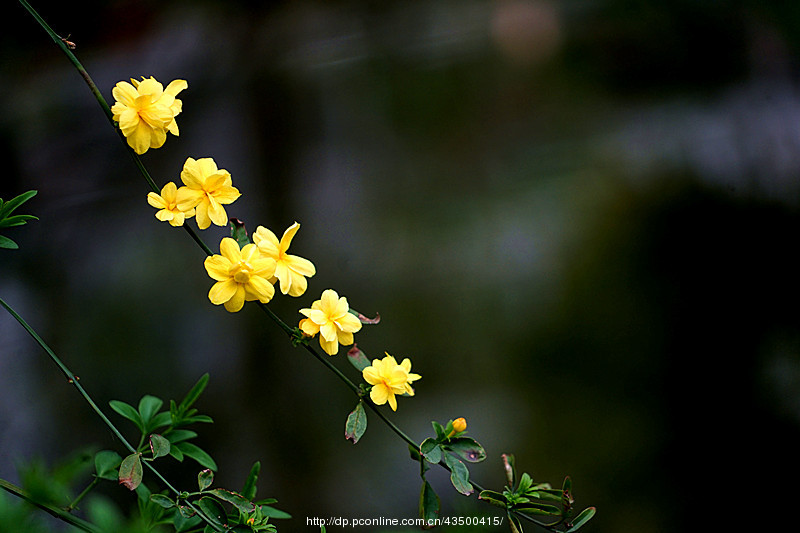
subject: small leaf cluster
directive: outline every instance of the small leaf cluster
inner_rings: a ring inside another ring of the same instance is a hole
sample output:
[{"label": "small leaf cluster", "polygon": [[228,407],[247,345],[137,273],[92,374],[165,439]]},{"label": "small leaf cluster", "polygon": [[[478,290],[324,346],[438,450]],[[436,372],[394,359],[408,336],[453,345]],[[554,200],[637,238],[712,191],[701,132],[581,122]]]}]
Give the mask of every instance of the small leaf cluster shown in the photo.
[{"label": "small leaf cluster", "polygon": [[276,526],[269,523],[270,518],[289,519],[290,515],[271,506],[278,501],[272,498],[255,501],[257,479],[260,472],[260,462],[256,462],[251,469],[250,473],[241,491],[236,492],[220,488],[210,488],[214,479],[214,472],[207,468],[197,475],[198,491],[181,493],[178,497],[172,498],[164,494],[151,494],[150,501],[166,511],[171,512],[173,524],[177,532],[200,531],[199,527],[205,521],[204,533],[210,533],[218,531],[229,532],[277,532]]},{"label": "small leaf cluster", "polygon": [[[161,410],[164,403],[161,399],[150,395],[143,396],[136,407],[116,399],[110,402],[112,409],[135,425],[140,432],[141,436],[137,450],[124,458],[111,451],[101,451],[95,457],[97,478],[114,480],[139,494],[140,514],[150,518],[152,524],[172,524],[178,533],[194,531],[269,532],[277,531],[274,525],[269,523],[269,518],[289,518],[289,514],[269,506],[277,501],[273,499],[255,501],[257,480],[260,470],[260,463],[254,464],[242,490],[237,492],[221,488],[211,488],[217,466],[213,458],[198,446],[188,441],[198,435],[187,428],[190,424],[214,422],[209,416],[201,414],[193,406],[207,385],[209,376],[205,373],[180,402],[170,401],[168,410]],[[162,493],[151,493],[143,483],[143,461],[153,461],[169,455],[181,462],[187,456],[205,468],[197,474],[198,491],[183,492],[172,497]]]},{"label": "small leaf cluster", "polygon": [[[32,190],[21,194],[7,201],[0,198],[0,229],[4,228],[24,225],[31,220],[38,220],[37,216],[29,215],[13,215],[14,211],[25,202],[37,194],[37,191]],[[11,249],[18,249],[18,245],[14,241],[7,237],[0,235],[0,248]]]},{"label": "small leaf cluster", "polygon": [[185,427],[195,423],[210,423],[214,421],[209,416],[200,414],[192,406],[208,384],[209,374],[204,374],[180,402],[170,401],[169,410],[161,411],[164,401],[157,397],[146,395],[141,398],[136,408],[129,404],[118,400],[112,400],[109,404],[113,410],[134,424],[140,432],[140,439],[136,450],[121,461],[118,478],[120,483],[133,490],[142,482],[142,460],[150,461],[169,455],[182,462],[185,457],[191,458],[207,469],[217,471],[217,465],[208,453],[189,441],[198,435]]},{"label": "small leaf cluster", "polygon": [[420,445],[419,449],[410,448],[411,458],[420,462],[420,474],[423,482],[420,494],[419,507],[420,518],[426,519],[432,523],[440,515],[440,501],[432,486],[424,477],[431,464],[440,464],[446,467],[450,472],[450,480],[456,490],[467,497],[475,491],[469,480],[469,470],[465,463],[475,463],[483,461],[486,457],[485,449],[474,439],[465,435],[466,431],[456,431],[453,426],[454,421],[450,420],[445,426],[432,420],[435,437],[426,438]]},{"label": "small leaf cluster", "polygon": [[[558,531],[569,533],[576,531],[591,519],[596,511],[594,507],[588,507],[571,520],[573,510],[572,483],[568,475],[559,489],[553,489],[549,483],[534,483],[533,478],[527,473],[523,473],[515,485],[516,473],[514,455],[504,453],[502,457],[508,484],[502,493],[489,490],[485,490],[480,493],[479,498],[506,510],[512,533],[523,533],[520,516],[525,516],[533,522],[552,531]],[[548,523],[540,522],[533,517],[553,517],[555,521]]]}]

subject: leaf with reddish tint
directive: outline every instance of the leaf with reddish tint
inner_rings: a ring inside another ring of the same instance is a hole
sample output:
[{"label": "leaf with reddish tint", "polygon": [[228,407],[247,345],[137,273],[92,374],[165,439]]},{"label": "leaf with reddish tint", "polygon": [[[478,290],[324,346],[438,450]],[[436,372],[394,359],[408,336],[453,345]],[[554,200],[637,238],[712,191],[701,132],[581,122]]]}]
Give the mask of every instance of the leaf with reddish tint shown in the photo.
[{"label": "leaf with reddish tint", "polygon": [[197,479],[198,481],[199,490],[202,491],[209,487],[213,483],[214,477],[214,472],[209,469],[205,469],[198,473]]},{"label": "leaf with reddish tint", "polygon": [[231,230],[231,236],[237,243],[241,248],[250,243],[251,241],[245,226],[244,222],[237,218],[230,218],[229,222]]},{"label": "leaf with reddish tint", "polygon": [[123,485],[130,490],[134,490],[138,487],[142,480],[143,474],[143,470],[139,453],[134,453],[124,458],[120,466],[119,475],[119,483]]},{"label": "leaf with reddish tint", "polygon": [[380,321],[380,316],[377,312],[375,318],[369,318],[357,311],[351,309],[350,312],[354,314],[359,320],[362,324],[367,325],[377,325]]},{"label": "leaf with reddish tint", "polygon": [[345,436],[347,440],[351,440],[355,444],[358,442],[365,432],[367,427],[367,418],[365,410],[363,406],[363,402],[359,401],[355,408],[348,416],[346,421]]},{"label": "leaf with reddish tint", "polygon": [[152,434],[149,440],[150,444],[150,448],[154,459],[156,458],[165,456],[169,454],[171,445],[169,440],[161,435],[157,434]]},{"label": "leaf with reddish tint", "polygon": [[483,461],[486,457],[485,451],[479,443],[470,437],[455,437],[457,438],[450,439],[446,446],[450,450],[457,454],[461,459],[474,463]]},{"label": "leaf with reddish tint", "polygon": [[370,361],[364,353],[355,345],[347,352],[347,357],[349,362],[360,372],[371,365]]},{"label": "leaf with reddish tint", "polygon": [[572,522],[572,524],[570,528],[566,530],[566,533],[571,533],[576,531],[588,522],[596,513],[596,507],[589,507],[581,512]]},{"label": "leaf with reddish tint", "polygon": [[207,493],[221,500],[231,504],[245,514],[249,514],[255,510],[255,505],[240,494],[223,489],[212,489]]}]

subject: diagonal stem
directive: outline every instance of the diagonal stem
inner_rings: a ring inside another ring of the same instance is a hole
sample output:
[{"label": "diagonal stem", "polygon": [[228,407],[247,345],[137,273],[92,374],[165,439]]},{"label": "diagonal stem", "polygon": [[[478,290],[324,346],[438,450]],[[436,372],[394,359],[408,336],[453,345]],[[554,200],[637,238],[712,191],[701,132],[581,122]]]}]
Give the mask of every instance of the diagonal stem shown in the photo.
[{"label": "diagonal stem", "polygon": [[22,499],[43,510],[56,518],[81,530],[90,533],[101,533],[101,530],[96,526],[71,514],[68,512],[54,505],[38,501],[29,493],[22,488],[15,485],[5,480],[0,479],[0,488]]},{"label": "diagonal stem", "polygon": [[[124,137],[113,118],[113,114],[108,104],[87,72],[65,41],[53,31],[50,27],[25,0],[18,0],[45,30],[73,64],[85,81],[122,141],[126,146],[137,168],[145,179],[152,190],[158,194],[160,191],[139,157],[128,145]],[[361,399],[361,390],[354,383],[329,361],[309,345],[304,345],[307,351],[330,370]],[[369,402],[364,403],[395,433],[410,446],[419,449],[419,445],[390,420],[373,404]],[[259,302],[260,308],[282,329],[292,338],[295,331],[265,305]],[[183,228],[207,256],[213,255],[212,251],[188,225],[184,223]],[[549,526],[523,514],[518,514],[524,518],[542,527],[550,529]],[[147,462],[147,466],[172,490],[176,492],[156,470]],[[478,483],[470,482],[479,490],[484,490]],[[76,386],[81,390],[80,385],[75,381]],[[445,464],[439,465],[449,470]]]},{"label": "diagonal stem", "polygon": [[[72,372],[36,332],[14,309],[0,297],[0,304],[22,326],[45,351],[53,362],[56,364],[67,379],[68,383],[74,386],[79,393],[112,432],[131,453],[136,453],[136,449],[130,444],[116,427],[106,416],[79,382],[79,377]],[[174,487],[148,462],[143,462],[165,486],[176,495],[182,494]],[[206,520],[209,524],[213,524],[202,512],[187,501],[188,506]]]}]

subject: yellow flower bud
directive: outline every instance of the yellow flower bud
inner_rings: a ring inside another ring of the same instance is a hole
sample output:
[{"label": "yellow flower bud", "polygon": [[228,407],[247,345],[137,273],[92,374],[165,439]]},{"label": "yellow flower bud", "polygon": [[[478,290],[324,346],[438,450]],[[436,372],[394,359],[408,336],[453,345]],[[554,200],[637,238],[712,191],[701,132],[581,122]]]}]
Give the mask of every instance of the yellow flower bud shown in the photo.
[{"label": "yellow flower bud", "polygon": [[452,423],[452,431],[446,436],[449,438],[453,436],[466,430],[467,424],[465,418],[461,417],[456,419]]}]

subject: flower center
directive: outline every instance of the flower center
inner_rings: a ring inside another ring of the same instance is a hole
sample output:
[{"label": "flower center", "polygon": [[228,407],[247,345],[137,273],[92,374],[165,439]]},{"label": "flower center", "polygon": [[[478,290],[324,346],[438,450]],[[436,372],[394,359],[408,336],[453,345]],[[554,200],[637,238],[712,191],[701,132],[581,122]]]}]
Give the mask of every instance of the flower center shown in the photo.
[{"label": "flower center", "polygon": [[250,279],[252,268],[246,261],[240,261],[238,264],[234,265],[230,268],[229,273],[237,283],[248,283]]}]

